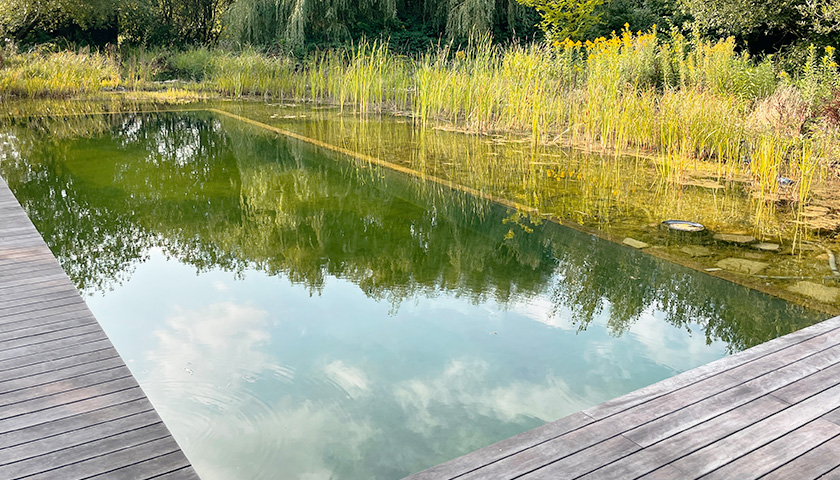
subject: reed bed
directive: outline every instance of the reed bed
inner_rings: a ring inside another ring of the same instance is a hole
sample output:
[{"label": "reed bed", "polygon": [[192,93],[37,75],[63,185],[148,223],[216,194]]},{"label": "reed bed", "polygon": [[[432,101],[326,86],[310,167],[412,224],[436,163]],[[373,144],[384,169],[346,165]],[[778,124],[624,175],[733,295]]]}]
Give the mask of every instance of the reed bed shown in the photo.
[{"label": "reed bed", "polygon": [[64,97],[78,95],[94,94],[104,89],[112,89],[118,86],[121,78],[117,64],[111,57],[95,52],[81,51],[77,52],[50,52],[44,53],[36,52],[7,56],[4,64],[0,65],[0,97],[14,96],[28,98],[51,97]]},{"label": "reed bed", "polygon": [[162,70],[190,83],[183,88],[234,97],[259,96],[298,102],[330,103],[362,113],[387,112],[411,115],[420,126],[443,125],[472,132],[528,132],[535,144],[559,142],[615,152],[640,151],[655,157],[660,176],[672,182],[682,181],[689,166],[710,161],[720,176],[749,175],[760,198],[779,200],[778,178],[793,178],[799,191],[787,197],[793,202],[807,202],[814,179],[824,178],[838,152],[838,128],[819,121],[821,108],[840,90],[840,73],[831,48],[819,53],[813,48],[801,74],[793,77],[777,70],[769,59],[757,60],[738,52],[732,39],[715,41],[687,38],[675,32],[665,37],[656,31],[632,32],[627,28],[609,38],[499,47],[485,37],[476,38],[460,50],[444,44],[417,59],[394,55],[383,42],[362,42],[351,48],[316,53],[304,60],[250,50],[235,53],[198,49],[166,55],[159,52],[132,52],[119,61],[95,52],[14,55],[0,71],[0,96],[84,95],[106,88],[148,89]]}]

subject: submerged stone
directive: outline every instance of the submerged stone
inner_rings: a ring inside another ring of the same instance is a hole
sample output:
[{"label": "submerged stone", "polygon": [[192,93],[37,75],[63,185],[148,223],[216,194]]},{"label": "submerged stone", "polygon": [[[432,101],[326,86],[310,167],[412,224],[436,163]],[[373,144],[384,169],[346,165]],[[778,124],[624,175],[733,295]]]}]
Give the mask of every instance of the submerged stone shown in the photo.
[{"label": "submerged stone", "polygon": [[758,240],[754,237],[749,235],[732,234],[720,233],[719,234],[715,234],[713,238],[716,240],[725,242],[729,243],[744,244],[748,244],[756,242]]},{"label": "submerged stone", "polygon": [[827,286],[808,281],[800,281],[788,287],[789,290],[795,293],[810,297],[825,303],[834,303],[840,300],[840,288]]},{"label": "submerged stone", "polygon": [[754,245],[753,244],[753,248],[764,251],[779,251],[780,245],[776,243],[761,242]]},{"label": "submerged stone", "polygon": [[687,221],[683,220],[667,220],[662,222],[662,225],[666,228],[674,231],[688,233],[693,233],[705,231],[705,227],[701,224],[694,222]]},{"label": "submerged stone", "polygon": [[747,259],[730,257],[717,262],[715,265],[725,270],[752,275],[756,274],[766,268],[769,264]]},{"label": "submerged stone", "polygon": [[631,247],[638,249],[643,249],[649,247],[650,247],[650,245],[644,242],[628,237],[624,239],[622,243]]},{"label": "submerged stone", "polygon": [[692,257],[705,257],[710,256],[713,254],[712,250],[706,247],[700,246],[691,245],[683,247],[680,251]]}]

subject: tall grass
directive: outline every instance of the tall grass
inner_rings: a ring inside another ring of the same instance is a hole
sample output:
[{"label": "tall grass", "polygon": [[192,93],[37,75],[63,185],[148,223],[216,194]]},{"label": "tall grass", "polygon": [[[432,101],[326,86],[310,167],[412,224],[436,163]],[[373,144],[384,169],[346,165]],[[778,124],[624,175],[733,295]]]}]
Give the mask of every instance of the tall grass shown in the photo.
[{"label": "tall grass", "polygon": [[83,50],[79,52],[35,52],[8,56],[4,65],[0,66],[0,97],[14,96],[28,98],[34,98],[50,96],[59,97],[97,93],[103,89],[113,89],[121,83],[119,69],[114,59],[102,54]]},{"label": "tall grass", "polygon": [[840,74],[832,49],[812,50],[801,75],[794,77],[776,71],[769,58],[759,61],[737,51],[734,39],[715,41],[687,38],[677,32],[663,38],[657,31],[633,32],[626,28],[620,34],[585,42],[569,41],[500,47],[485,37],[474,38],[460,50],[445,44],[415,59],[394,55],[383,42],[362,42],[350,48],[317,53],[304,60],[247,50],[235,53],[198,49],[172,54],[129,52],[120,63],[102,54],[85,52],[17,55],[0,72],[0,94],[25,96],[86,94],[107,87],[148,88],[162,70],[192,83],[192,88],[232,97],[259,96],[296,101],[326,102],[363,113],[388,111],[411,115],[420,126],[444,125],[475,132],[517,131],[529,133],[535,143],[560,142],[612,151],[640,150],[655,156],[662,177],[679,183],[690,166],[699,161],[712,161],[719,175],[749,174],[759,198],[778,200],[777,178],[782,175],[796,180],[801,191],[792,201],[807,201],[812,179],[826,169],[839,144],[837,128],[808,127],[823,104],[840,89]]}]

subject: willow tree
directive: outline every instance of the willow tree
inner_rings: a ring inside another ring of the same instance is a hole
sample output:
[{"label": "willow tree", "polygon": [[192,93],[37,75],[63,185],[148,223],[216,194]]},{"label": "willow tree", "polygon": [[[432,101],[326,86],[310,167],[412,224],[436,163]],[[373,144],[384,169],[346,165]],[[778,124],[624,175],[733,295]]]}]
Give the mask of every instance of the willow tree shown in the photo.
[{"label": "willow tree", "polygon": [[225,20],[225,31],[221,40],[245,44],[260,45],[283,44],[291,48],[300,48],[308,38],[341,41],[349,37],[351,27],[360,19],[385,21],[396,16],[396,0],[364,0],[360,1],[340,0],[238,0],[228,10]]},{"label": "willow tree", "polygon": [[512,31],[527,31],[534,25],[533,10],[519,4],[514,0],[425,0],[419,3],[408,0],[235,0],[226,14],[222,41],[242,45],[282,45],[298,50],[308,41],[344,42],[363,34],[385,35],[408,28],[422,29],[431,37],[443,36],[460,40],[474,34],[492,33],[499,24]]},{"label": "willow tree", "polygon": [[496,25],[504,24],[514,31],[518,29],[527,30],[533,27],[532,9],[524,6],[514,0],[425,0],[424,5],[429,23],[443,28],[444,34],[450,38],[461,39],[476,34],[492,33]]}]

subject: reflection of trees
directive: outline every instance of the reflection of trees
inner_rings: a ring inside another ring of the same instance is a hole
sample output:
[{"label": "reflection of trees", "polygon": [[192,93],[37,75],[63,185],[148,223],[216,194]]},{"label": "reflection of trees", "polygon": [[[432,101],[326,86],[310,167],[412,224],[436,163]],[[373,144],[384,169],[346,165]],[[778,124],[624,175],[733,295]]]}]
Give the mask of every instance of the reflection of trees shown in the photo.
[{"label": "reflection of trees", "polygon": [[609,308],[608,327],[611,333],[617,336],[624,334],[641,316],[660,309],[672,325],[688,329],[697,324],[704,326],[707,341],[723,340],[733,352],[759,344],[817,321],[819,317],[787,302],[667,262],[660,259],[592,238],[571,244],[573,236],[558,237],[554,247],[559,262],[558,273],[564,280],[554,284],[552,295],[555,308],[564,308],[571,312],[574,321],[582,330],[602,312]]},{"label": "reflection of trees", "polygon": [[5,127],[0,169],[79,288],[96,292],[125,277],[153,246],[200,270],[222,268],[238,272],[253,267],[271,274],[281,274],[316,291],[323,287],[327,275],[351,280],[371,297],[387,299],[395,306],[407,298],[446,290],[479,301],[490,296],[503,304],[552,291],[557,316],[568,310],[582,329],[608,307],[608,329],[619,336],[644,314],[660,309],[674,326],[705,325],[707,339],[724,339],[734,351],[801,327],[802,318],[817,319],[785,303],[552,224],[536,226],[523,216],[474,198],[346,159],[338,162],[306,145],[203,114],[161,115],[129,114],[69,127],[93,132],[71,141],[43,141],[49,136],[42,124],[19,121]]}]

